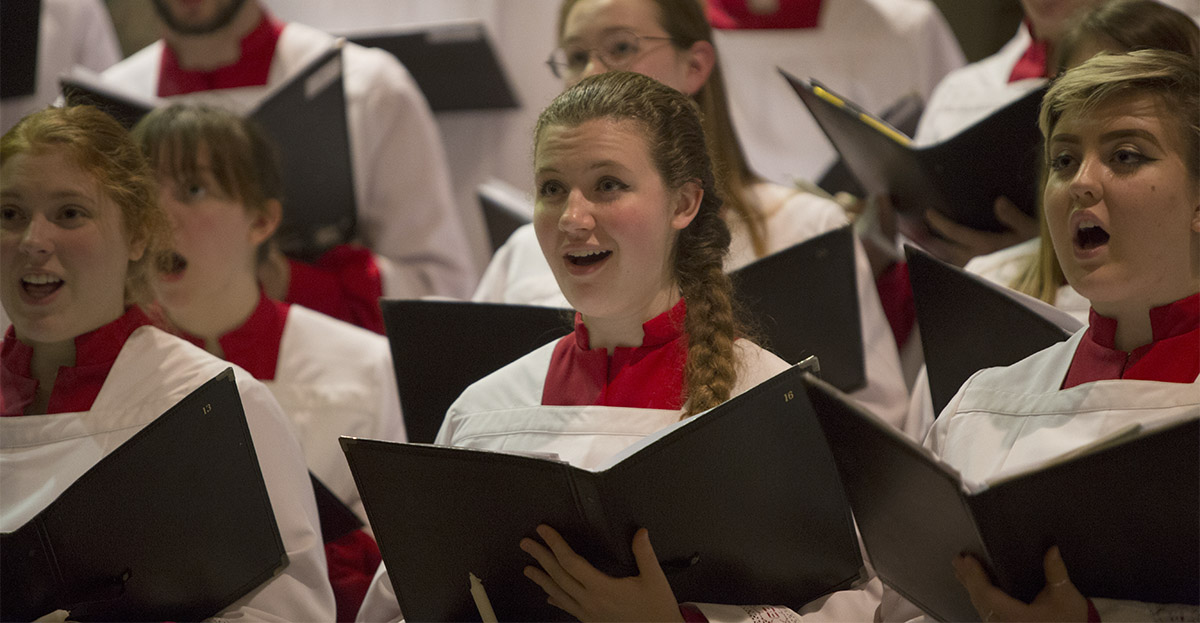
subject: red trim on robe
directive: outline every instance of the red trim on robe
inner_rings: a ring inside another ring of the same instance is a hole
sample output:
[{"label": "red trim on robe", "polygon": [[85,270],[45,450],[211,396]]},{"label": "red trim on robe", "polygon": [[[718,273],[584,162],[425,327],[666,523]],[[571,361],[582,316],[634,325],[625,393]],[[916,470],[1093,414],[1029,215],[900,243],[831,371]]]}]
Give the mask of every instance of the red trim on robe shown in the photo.
[{"label": "red trim on robe", "polygon": [[180,67],[178,58],[169,45],[164,45],[160,63],[157,96],[164,97],[221,89],[266,85],[278,40],[286,24],[277,20],[264,10],[263,17],[258,26],[242,39],[240,56],[235,63],[209,71],[190,71]]},{"label": "red trim on robe", "polygon": [[1152,342],[1127,353],[1114,348],[1117,321],[1100,315],[1092,308],[1089,317],[1089,326],[1081,340],[1072,360],[1062,387],[1064,389],[1099,380],[1128,379],[1181,383],[1192,383],[1200,376],[1200,294],[1194,294],[1173,303],[1152,309],[1149,313],[1153,335]]},{"label": "red trim on robe", "polygon": [[1016,63],[1011,72],[1008,79],[1010,83],[1020,80],[1032,78],[1052,78],[1052,70],[1048,65],[1048,42],[1043,39],[1037,39],[1028,20],[1024,20],[1023,25],[1031,34],[1032,40],[1030,45]]},{"label": "red trim on robe", "polygon": [[575,331],[559,340],[554,348],[543,389],[542,405],[581,406],[587,405],[677,410],[684,405],[683,388],[688,341],[682,329],[686,313],[686,304],[682,298],[674,307],[643,324],[644,338],[640,347],[616,347],[611,357],[605,348],[590,349],[588,333],[580,314],[576,314]]},{"label": "red trim on robe", "polygon": [[376,572],[382,560],[375,540],[363,530],[359,529],[350,532],[332,542],[325,544],[324,549],[328,567],[328,572],[335,596],[338,623],[354,621]]},{"label": "red trim on robe", "polygon": [[708,0],[706,8],[707,17],[713,28],[726,30],[741,29],[809,29],[819,26],[819,16],[822,4],[821,0],[777,0],[776,10],[768,13],[757,12],[749,6],[748,0]]},{"label": "red trim on robe", "polygon": [[[244,369],[256,379],[262,381],[269,381],[275,378],[280,346],[290,304],[272,300],[260,289],[259,302],[245,322],[237,328],[219,337],[218,342],[226,360]],[[205,346],[203,339],[175,328],[175,334],[201,348]]]},{"label": "red trim on robe", "polygon": [[289,259],[290,275],[285,301],[297,304],[381,334],[385,331],[379,300],[383,296],[382,275],[371,251],[359,245],[343,244],[329,249],[313,265]]},{"label": "red trim on robe", "polygon": [[876,286],[884,313],[890,327],[898,348],[903,348],[911,334],[916,322],[915,300],[911,287],[907,262],[897,261],[882,272],[876,280]]},{"label": "red trim on robe", "polygon": [[[59,368],[46,410],[47,414],[81,412],[90,410],[124,344],[136,328],[153,323],[137,306],[130,306],[119,319],[92,331],[74,338],[76,352],[74,365]],[[24,410],[35,401],[39,382],[32,378],[31,368],[33,349],[15,338],[15,328],[10,326],[5,336],[0,354],[2,365],[0,372],[0,412],[5,416],[24,416]]]}]

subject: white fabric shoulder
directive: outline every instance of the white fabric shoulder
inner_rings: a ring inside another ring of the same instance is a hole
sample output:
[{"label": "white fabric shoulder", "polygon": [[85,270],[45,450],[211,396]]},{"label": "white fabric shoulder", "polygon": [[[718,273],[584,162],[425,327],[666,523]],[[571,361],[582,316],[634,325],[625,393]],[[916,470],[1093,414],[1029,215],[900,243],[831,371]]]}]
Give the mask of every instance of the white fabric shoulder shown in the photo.
[{"label": "white fabric shoulder", "polygon": [[[746,199],[759,208],[764,216],[767,239],[767,254],[774,253],[846,224],[846,216],[841,207],[830,199],[789,187],[768,182],[759,182],[748,187]],[[732,216],[727,219],[732,237],[729,255],[725,264],[726,270],[735,270],[758,259],[754,251],[749,231],[741,219]]]},{"label": "white fabric shoulder", "polygon": [[931,94],[914,135],[914,143],[921,146],[942,142],[982,119],[992,112],[1046,83],[1042,78],[1025,79],[1009,83],[1008,78],[1013,68],[1033,40],[1024,25],[1020,25],[1014,37],[993,55],[948,73]]},{"label": "white fabric shoulder", "polygon": [[988,254],[974,257],[964,267],[965,271],[981,276],[991,281],[1008,287],[1029,265],[1035,258],[1040,248],[1041,241],[1039,236]]},{"label": "white fabric shoulder", "polygon": [[449,408],[435,442],[444,445],[454,445],[452,441],[465,420],[476,414],[522,410],[541,405],[543,388],[550,360],[558,340],[546,344],[468,386]]},{"label": "white fabric shoulder", "polygon": [[406,440],[389,345],[385,337],[301,306],[291,305],[280,345],[275,379],[265,382],[295,425],[308,467],[327,487],[363,519],[367,519],[358,490],[340,446],[339,437],[343,435],[401,442]]},{"label": "white fabric shoulder", "polygon": [[123,89],[127,89],[144,96],[149,96],[157,94],[158,72],[165,43],[160,39],[136,52],[102,72],[102,76],[105,80],[113,82]]}]

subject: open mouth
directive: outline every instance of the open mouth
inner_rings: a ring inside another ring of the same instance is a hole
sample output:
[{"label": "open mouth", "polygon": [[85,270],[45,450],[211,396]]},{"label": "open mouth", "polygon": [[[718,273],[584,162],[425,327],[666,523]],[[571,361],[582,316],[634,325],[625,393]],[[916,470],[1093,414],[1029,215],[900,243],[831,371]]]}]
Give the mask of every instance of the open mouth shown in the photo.
[{"label": "open mouth", "polygon": [[1076,248],[1083,250],[1091,250],[1105,245],[1109,240],[1110,236],[1101,226],[1094,224],[1083,224],[1076,231],[1074,241]]},{"label": "open mouth", "polygon": [[21,281],[22,288],[27,295],[34,299],[41,299],[49,296],[61,288],[64,283],[62,279],[51,275],[43,274],[36,274],[23,277]]},{"label": "open mouth", "polygon": [[171,251],[163,254],[159,256],[156,266],[159,272],[164,275],[173,276],[181,274],[187,268],[187,260],[177,252]]},{"label": "open mouth", "polygon": [[568,253],[564,256],[569,263],[578,266],[590,266],[606,259],[612,254],[612,251],[605,250],[603,251],[593,251],[582,253]]}]

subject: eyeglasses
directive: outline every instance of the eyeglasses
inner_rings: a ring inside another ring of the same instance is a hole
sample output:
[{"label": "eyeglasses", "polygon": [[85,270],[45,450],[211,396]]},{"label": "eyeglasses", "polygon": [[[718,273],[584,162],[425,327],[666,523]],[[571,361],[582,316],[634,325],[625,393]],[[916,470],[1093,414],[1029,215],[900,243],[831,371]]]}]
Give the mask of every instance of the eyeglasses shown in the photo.
[{"label": "eyeglasses", "polygon": [[672,37],[658,36],[641,36],[629,30],[622,29],[608,32],[595,48],[585,48],[572,45],[554,50],[546,62],[557,79],[573,79],[579,77],[586,69],[593,54],[610,70],[619,70],[628,68],[643,51],[642,41],[673,41]]}]

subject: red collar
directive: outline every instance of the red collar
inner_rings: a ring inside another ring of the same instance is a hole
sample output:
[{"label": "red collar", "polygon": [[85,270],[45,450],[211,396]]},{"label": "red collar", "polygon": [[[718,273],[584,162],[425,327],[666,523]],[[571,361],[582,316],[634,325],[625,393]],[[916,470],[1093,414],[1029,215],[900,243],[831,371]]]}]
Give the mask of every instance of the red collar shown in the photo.
[{"label": "red collar", "polygon": [[285,300],[368,329],[380,334],[385,332],[379,300],[383,294],[381,273],[371,250],[356,244],[342,244],[330,248],[312,265],[289,258],[290,278]]},{"label": "red collar", "polygon": [[[242,325],[218,338],[218,342],[224,355],[225,360],[241,367],[258,380],[273,380],[275,377],[281,341],[290,304],[276,301],[269,298],[260,289],[260,297],[256,308]],[[204,339],[176,330],[176,334],[202,348],[204,347]]]},{"label": "red collar", "polygon": [[[59,368],[47,408],[46,413],[82,412],[90,410],[125,342],[137,328],[151,323],[150,319],[136,306],[131,306],[121,317],[106,325],[75,338],[76,362],[74,366]],[[0,390],[0,411],[4,416],[23,415],[26,408],[35,400],[39,382],[32,378],[31,365],[33,349],[16,338],[14,328],[10,327],[6,333],[0,353],[2,364]]]},{"label": "red collar", "polygon": [[1028,20],[1024,20],[1023,25],[1029,32],[1031,36],[1031,42],[1029,46],[1015,64],[1008,79],[1010,83],[1020,80],[1032,78],[1052,78],[1051,70],[1048,66],[1048,42],[1043,39],[1037,39]]},{"label": "red collar", "polygon": [[644,338],[641,347],[616,347],[611,357],[605,349],[590,349],[587,330],[577,313],[575,332],[564,337],[555,345],[543,389],[542,405],[590,405],[666,409],[680,409],[683,405],[683,375],[687,352],[687,338],[682,329],[686,313],[686,303],[681,299],[674,307],[643,324]]},{"label": "red collar", "polygon": [[1094,309],[1090,311],[1089,326],[1076,351],[1063,384],[1064,389],[1092,381],[1112,379],[1134,379],[1183,383],[1193,383],[1200,374],[1200,294],[1195,294],[1149,311],[1153,337],[1151,343],[1126,352],[1115,349],[1116,320],[1101,316]]},{"label": "red collar", "polygon": [[806,29],[818,27],[820,10],[822,4],[821,0],[780,0],[775,11],[768,13],[759,13],[751,9],[747,0],[708,0],[706,13],[713,28],[720,29]]},{"label": "red collar", "polygon": [[180,68],[176,54],[168,45],[164,45],[159,71],[158,96],[165,97],[203,91],[252,86],[261,86],[267,84],[271,62],[274,57],[276,45],[285,25],[264,10],[262,19],[257,27],[242,39],[240,56],[236,63],[210,71],[191,71]]}]

